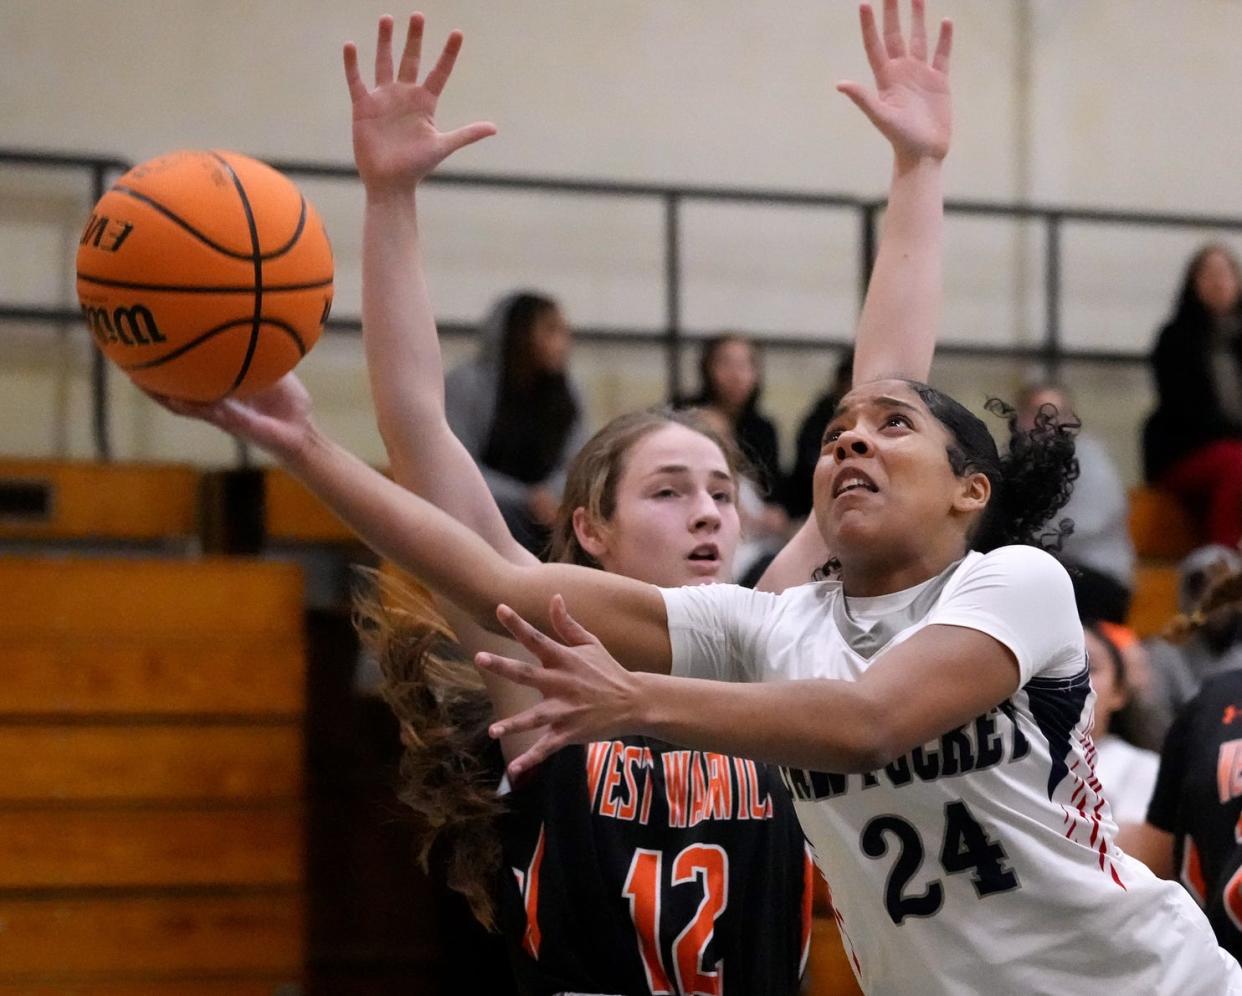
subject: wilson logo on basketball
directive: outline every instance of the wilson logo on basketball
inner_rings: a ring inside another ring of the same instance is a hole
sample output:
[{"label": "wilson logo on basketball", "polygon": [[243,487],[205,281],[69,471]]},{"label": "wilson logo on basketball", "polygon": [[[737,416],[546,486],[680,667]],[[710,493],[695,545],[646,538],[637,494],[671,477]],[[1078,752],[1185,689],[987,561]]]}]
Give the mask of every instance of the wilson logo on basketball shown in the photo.
[{"label": "wilson logo on basketball", "polygon": [[127,346],[139,346],[165,342],[166,338],[160,331],[151,311],[142,304],[128,307],[118,307],[110,311],[106,308],[83,306],[83,312],[89,328],[101,344],[120,343]]},{"label": "wilson logo on basketball", "polygon": [[107,252],[117,252],[133,230],[134,226],[129,222],[118,222],[107,217],[92,213],[85,226],[79,244],[83,246],[88,244]]}]

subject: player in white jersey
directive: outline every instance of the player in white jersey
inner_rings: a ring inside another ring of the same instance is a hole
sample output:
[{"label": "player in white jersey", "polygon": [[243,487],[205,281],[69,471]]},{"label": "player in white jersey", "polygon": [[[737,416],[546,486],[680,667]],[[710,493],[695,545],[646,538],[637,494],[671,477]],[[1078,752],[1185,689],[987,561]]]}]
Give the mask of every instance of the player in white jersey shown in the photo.
[{"label": "player in white jersey", "polygon": [[[1120,852],[1113,841],[1116,829],[1095,773],[1091,737],[1092,695],[1070,578],[1047,552],[1011,541],[1032,537],[1065,496],[1073,452],[1064,432],[1049,420],[1004,465],[980,420],[929,387],[893,382],[854,390],[829,428],[816,484],[821,528],[838,541],[838,577],[775,596],[727,586],[663,592],[673,678],[622,682],[589,636],[560,615],[561,637],[587,650],[571,654],[509,619],[554,674],[491,660],[487,666],[552,694],[529,718],[501,724],[497,731],[545,726],[548,744],[584,729],[637,724],[690,746],[711,742],[783,763],[800,820],[827,877],[860,982],[868,993],[1089,993],[1104,985],[1125,993],[1242,993],[1242,971],[1216,944],[1205,919],[1186,893]],[[906,549],[879,549],[875,531],[891,515],[913,517],[897,534]],[[738,694],[724,682],[766,683],[774,695]],[[965,512],[962,530],[937,528],[935,508],[946,523]],[[932,457],[948,464],[949,476],[937,482]]]}]

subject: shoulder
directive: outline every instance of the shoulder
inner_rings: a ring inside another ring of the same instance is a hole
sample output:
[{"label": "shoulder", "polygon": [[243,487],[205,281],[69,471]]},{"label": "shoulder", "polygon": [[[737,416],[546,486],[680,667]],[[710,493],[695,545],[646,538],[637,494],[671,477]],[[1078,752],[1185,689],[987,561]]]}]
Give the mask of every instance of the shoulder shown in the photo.
[{"label": "shoulder", "polygon": [[956,572],[954,580],[960,583],[970,579],[987,579],[992,582],[1026,589],[1036,586],[1047,586],[1072,593],[1072,584],[1065,567],[1046,551],[1029,545],[1010,545],[997,548],[985,554],[972,553],[968,555]]}]

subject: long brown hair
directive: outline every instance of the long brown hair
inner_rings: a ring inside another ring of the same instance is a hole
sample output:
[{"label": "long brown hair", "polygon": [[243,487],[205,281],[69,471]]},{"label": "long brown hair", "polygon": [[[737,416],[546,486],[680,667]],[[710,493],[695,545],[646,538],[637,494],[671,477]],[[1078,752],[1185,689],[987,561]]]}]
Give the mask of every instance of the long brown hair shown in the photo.
[{"label": "long brown hair", "polygon": [[[447,884],[466,898],[475,917],[487,928],[495,930],[495,888],[502,858],[498,824],[506,806],[497,792],[504,766],[499,746],[486,732],[494,713],[484,685],[468,656],[426,596],[388,572],[364,571],[365,582],[355,596],[355,622],[365,648],[378,660],[382,676],[381,692],[399,720],[405,750],[400,764],[398,797],[417,813],[416,837],[419,859],[425,869],[432,846],[443,836],[449,854]],[[600,564],[581,547],[573,527],[573,511],[580,507],[600,522],[609,521],[616,510],[617,487],[631,449],[650,433],[669,425],[680,425],[702,434],[721,448],[731,473],[738,476],[743,464],[736,448],[721,438],[697,412],[657,408],[621,415],[596,433],[572,462],[552,538],[552,560],[600,568]]]}]

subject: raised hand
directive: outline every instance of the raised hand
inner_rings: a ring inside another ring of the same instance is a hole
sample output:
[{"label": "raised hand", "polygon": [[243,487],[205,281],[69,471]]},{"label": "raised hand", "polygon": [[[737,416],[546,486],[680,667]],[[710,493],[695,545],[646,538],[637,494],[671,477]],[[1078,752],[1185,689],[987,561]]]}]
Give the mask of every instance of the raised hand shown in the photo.
[{"label": "raised hand", "polygon": [[378,21],[374,89],[368,89],[359,71],[357,47],[351,41],[344,46],[345,75],[352,103],[354,155],[359,174],[369,191],[414,186],[456,150],[496,133],[495,125],[480,121],[445,133],[437,130],[434,111],[451,73],[463,39],[461,31],[451,32],[436,63],[421,83],[417,83],[425,18],[420,12],[410,16],[404,48],[394,76],[393,55],[393,19],[386,15]]},{"label": "raised hand", "polygon": [[868,3],[861,4],[860,15],[863,44],[876,81],[874,91],[852,81],[841,81],[836,88],[855,103],[890,142],[899,160],[911,160],[927,157],[942,159],[948,152],[951,129],[951,108],[948,75],[953,23],[946,19],[941,22],[936,48],[929,63],[924,0],[911,0],[911,27],[908,41],[903,37],[898,10],[898,0],[884,0],[882,33],[877,27],[874,12]]},{"label": "raised hand", "polygon": [[475,663],[482,669],[541,692],[544,701],[518,714],[493,723],[489,731],[493,739],[533,730],[542,733],[531,747],[508,764],[509,777],[515,779],[566,745],[589,742],[638,731],[632,727],[638,693],[636,677],[621,666],[602,645],[599,640],[571,618],[559,594],[552,599],[550,615],[558,640],[544,635],[506,605],[499,606],[497,617],[513,636],[540,661],[540,665],[486,653],[476,654]]},{"label": "raised hand", "polygon": [[149,396],[163,407],[176,414],[205,421],[229,433],[261,447],[282,459],[290,458],[299,453],[313,434],[310,396],[295,374],[289,372],[272,386],[246,398],[228,398],[208,403],[189,402],[149,392]]}]

